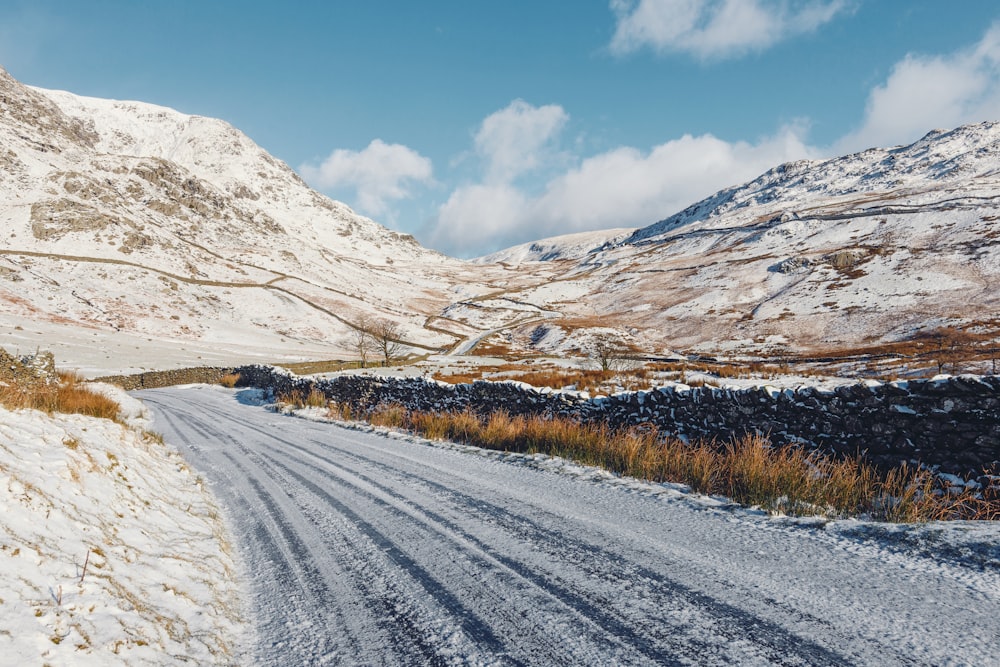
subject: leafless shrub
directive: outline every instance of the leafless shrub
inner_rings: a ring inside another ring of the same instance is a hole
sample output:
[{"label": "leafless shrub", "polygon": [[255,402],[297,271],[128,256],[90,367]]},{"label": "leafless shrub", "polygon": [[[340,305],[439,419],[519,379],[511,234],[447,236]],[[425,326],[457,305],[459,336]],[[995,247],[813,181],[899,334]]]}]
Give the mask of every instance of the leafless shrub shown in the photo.
[{"label": "leafless shrub", "polygon": [[403,346],[400,340],[401,330],[397,322],[383,318],[371,320],[369,324],[369,332],[374,342],[374,347],[380,354],[383,360],[383,366],[389,366],[394,357],[398,356]]},{"label": "leafless shrub", "polygon": [[601,334],[595,336],[589,348],[589,357],[601,371],[622,371],[628,369],[631,365],[631,357],[634,351],[620,339],[609,334]]},{"label": "leafless shrub", "polygon": [[374,324],[368,316],[362,316],[355,325],[351,335],[351,339],[354,351],[358,356],[361,369],[367,367],[368,359],[375,347],[374,328]]}]

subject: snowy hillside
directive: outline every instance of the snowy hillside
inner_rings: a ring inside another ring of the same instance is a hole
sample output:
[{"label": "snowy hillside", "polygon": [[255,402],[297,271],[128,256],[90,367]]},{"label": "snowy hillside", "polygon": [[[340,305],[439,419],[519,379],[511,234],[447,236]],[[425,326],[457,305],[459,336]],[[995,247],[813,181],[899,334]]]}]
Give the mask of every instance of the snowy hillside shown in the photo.
[{"label": "snowy hillside", "polygon": [[637,243],[683,227],[687,230],[708,226],[733,227],[758,222],[762,212],[779,210],[784,218],[807,219],[835,213],[842,215],[877,215],[894,207],[924,207],[928,210],[950,210],[958,208],[991,207],[1000,196],[996,188],[1000,178],[1000,121],[960,127],[951,131],[933,130],[912,145],[885,149],[875,148],[859,153],[827,160],[803,160],[780,165],[748,183],[721,191],[660,222],[636,231],[625,243]]},{"label": "snowy hillside", "polygon": [[631,228],[622,228],[591,232],[583,232],[544,239],[511,247],[476,259],[475,261],[482,264],[501,263],[515,265],[527,262],[575,259],[580,260],[593,251],[604,246],[617,244],[629,237],[635,231]]},{"label": "snowy hillside", "polygon": [[1000,331],[1000,224],[1000,123],[985,123],[931,133],[910,146],[876,149],[823,161],[801,161],[778,166],[746,184],[729,188],[642,230],[612,229],[541,240],[468,262],[447,258],[311,190],[294,172],[226,123],[143,103],[99,100],[23,86],[0,69],[0,344],[13,351],[52,349],[63,362],[92,375],[173,366],[355,357],[355,325],[372,316],[397,322],[405,351],[467,353],[481,342],[500,350],[581,355],[595,336],[614,335],[650,355],[676,351],[708,353],[829,353],[908,338],[937,326],[958,325],[991,335]]},{"label": "snowy hillside", "polygon": [[[907,339],[920,331],[943,325],[964,326],[986,334],[1000,331],[1000,293],[996,290],[1000,272],[1000,123],[981,123],[946,132],[934,131],[910,146],[872,150],[831,160],[794,162],[774,168],[750,183],[724,190],[660,222],[635,232],[612,247],[595,244],[585,256],[576,251],[577,238],[551,239],[532,259],[551,259],[521,266],[522,271],[548,272],[549,282],[537,289],[512,291],[507,297],[562,311],[568,332],[598,315],[604,325],[614,324],[621,332],[638,332],[647,348],[670,347],[716,353],[740,351],[779,353],[847,349],[864,344]],[[528,327],[519,332],[522,343],[537,332]]]},{"label": "snowy hillside", "polygon": [[24,86],[0,69],[0,239],[0,318],[9,330],[27,332],[0,341],[13,348],[51,347],[70,365],[80,360],[77,343],[60,349],[60,338],[82,340],[88,332],[100,340],[133,337],[115,348],[124,353],[131,342],[188,345],[187,364],[196,353],[239,359],[259,355],[274,359],[342,356],[350,352],[351,325],[364,316],[381,316],[400,322],[403,340],[434,349],[454,344],[457,337],[423,327],[426,317],[446,307],[451,298],[483,289],[467,265],[421,247],[411,237],[391,231],[312,190],[290,169],[226,123],[147,104],[94,99]]}]

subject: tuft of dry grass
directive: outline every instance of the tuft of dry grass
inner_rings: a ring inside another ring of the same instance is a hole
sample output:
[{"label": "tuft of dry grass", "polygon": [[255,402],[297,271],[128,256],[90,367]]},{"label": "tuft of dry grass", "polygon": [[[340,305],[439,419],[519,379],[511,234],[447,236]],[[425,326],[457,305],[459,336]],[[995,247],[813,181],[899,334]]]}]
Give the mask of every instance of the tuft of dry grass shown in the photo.
[{"label": "tuft of dry grass", "polygon": [[558,417],[512,415],[500,410],[481,416],[471,412],[417,412],[392,404],[364,416],[374,424],[407,430],[430,439],[449,440],[496,450],[554,455],[647,481],[682,483],[700,493],[726,496],[738,503],[788,515],[817,515],[835,517],[863,517],[892,522],[912,522],[949,519],[1000,519],[1000,497],[968,491],[955,495],[939,490],[930,472],[905,465],[882,473],[859,457],[836,458],[795,446],[774,447],[767,438],[753,433],[724,444],[711,441],[689,443],[661,435],[652,425],[615,429],[603,424],[586,424]]},{"label": "tuft of dry grass", "polygon": [[28,408],[50,413],[80,414],[118,421],[120,406],[114,400],[90,390],[78,375],[70,373],[60,373],[58,380],[51,383],[39,382],[28,385],[9,384],[0,387],[0,404],[10,409]]},{"label": "tuft of dry grass", "polygon": [[227,373],[220,378],[219,383],[223,386],[229,388],[234,388],[239,382],[241,378],[240,373]]},{"label": "tuft of dry grass", "polygon": [[482,378],[483,370],[470,370],[465,372],[453,373],[447,375],[439,372],[432,374],[433,379],[453,384],[470,384]]},{"label": "tuft of dry grass", "polygon": [[289,405],[297,409],[308,407],[312,407],[329,408],[329,401],[325,395],[316,388],[313,388],[307,393],[297,390],[277,397],[278,402]]}]

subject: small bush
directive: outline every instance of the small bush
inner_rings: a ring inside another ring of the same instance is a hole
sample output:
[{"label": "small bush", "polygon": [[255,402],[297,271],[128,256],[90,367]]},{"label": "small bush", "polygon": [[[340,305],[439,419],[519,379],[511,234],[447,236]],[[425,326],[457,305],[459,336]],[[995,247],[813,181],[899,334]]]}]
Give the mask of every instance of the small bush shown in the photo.
[{"label": "small bush", "polygon": [[[379,407],[369,415],[369,421],[376,425],[392,428],[402,428],[407,422],[407,411],[401,406],[397,404],[392,404]],[[351,411],[349,405],[345,407],[349,416]]]},{"label": "small bush", "polygon": [[54,412],[82,414],[100,418],[117,420],[120,409],[119,404],[106,396],[93,392],[83,386],[74,386],[60,385],[56,392]]},{"label": "small bush", "polygon": [[338,419],[342,421],[353,421],[354,413],[349,403],[343,403],[331,402],[328,407],[327,412],[327,417],[333,419]]},{"label": "small bush", "polygon": [[241,378],[240,374],[236,373],[229,373],[222,376],[219,381],[220,385],[224,387],[230,388],[234,388],[239,382]]}]

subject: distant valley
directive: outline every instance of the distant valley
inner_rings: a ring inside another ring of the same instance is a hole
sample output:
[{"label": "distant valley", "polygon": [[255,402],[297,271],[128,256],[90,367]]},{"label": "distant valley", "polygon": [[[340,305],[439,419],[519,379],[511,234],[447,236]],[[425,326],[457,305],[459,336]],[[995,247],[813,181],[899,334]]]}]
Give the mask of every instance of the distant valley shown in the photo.
[{"label": "distant valley", "polygon": [[960,329],[986,345],[1000,332],[997,284],[1000,266],[1000,123],[985,123],[932,132],[910,146],[871,150],[839,158],[781,164],[750,183],[731,187],[647,227],[594,232],[538,241],[470,262],[444,257],[312,190],[290,169],[226,123],[141,103],[108,101],[31,88],[0,71],[0,181],[3,233],[0,248],[0,344],[10,349],[55,348],[58,358],[91,374],[187,365],[354,358],[356,327],[375,318],[394,323],[403,353],[587,356],[597,340],[613,340],[639,355],[798,358],[898,347],[942,328]]}]

